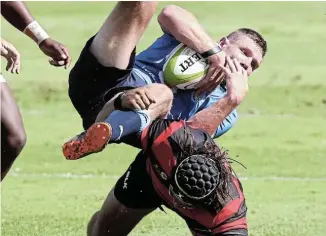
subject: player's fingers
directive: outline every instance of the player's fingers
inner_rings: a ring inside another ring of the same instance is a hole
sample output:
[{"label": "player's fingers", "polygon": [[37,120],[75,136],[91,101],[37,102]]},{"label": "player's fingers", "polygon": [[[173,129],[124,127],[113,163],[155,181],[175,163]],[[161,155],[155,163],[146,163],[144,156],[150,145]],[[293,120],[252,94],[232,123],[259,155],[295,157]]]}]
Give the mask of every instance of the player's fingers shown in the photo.
[{"label": "player's fingers", "polygon": [[13,71],[14,68],[14,64],[15,62],[13,58],[11,56],[10,61],[11,62],[10,65],[9,72],[14,73],[14,69]]},{"label": "player's fingers", "polygon": [[19,66],[20,68],[19,62],[15,61],[13,67],[13,73],[19,74]]},{"label": "player's fingers", "polygon": [[146,109],[150,106],[151,103],[147,96],[145,92],[144,91],[141,95],[140,93],[140,97],[142,101],[145,106],[145,110]]},{"label": "player's fingers", "polygon": [[65,61],[63,60],[57,60],[59,61],[52,59],[50,59],[49,62],[50,64],[56,67],[59,67],[65,65]]},{"label": "player's fingers", "polygon": [[204,85],[199,89],[196,91],[196,95],[199,96],[200,94],[209,93],[209,91],[213,88],[214,84],[213,81],[210,81],[210,82]]},{"label": "player's fingers", "polygon": [[147,89],[145,89],[145,94],[151,103],[156,103],[156,101],[155,97],[152,92]]},{"label": "player's fingers", "polygon": [[61,60],[65,60],[67,59],[67,55],[65,53],[62,48],[62,45],[61,45],[58,43],[54,45],[54,47],[58,55],[58,58],[54,58],[54,59]]},{"label": "player's fingers", "polygon": [[218,86],[216,85],[215,84],[215,80],[212,76],[212,78],[196,90],[196,95],[199,96],[201,94],[208,93],[212,88]]},{"label": "player's fingers", "polygon": [[217,74],[212,82],[213,83],[208,84],[208,86],[206,90],[207,93],[209,94],[215,90],[221,83],[224,77],[224,73],[221,69],[221,72],[220,70],[218,74]]},{"label": "player's fingers", "polygon": [[225,77],[225,73],[222,71],[221,70],[215,78],[215,84],[220,85],[220,84],[223,80]]},{"label": "player's fingers", "polygon": [[242,73],[242,71],[243,67],[240,65],[239,61],[235,58],[233,59],[236,71],[236,72],[241,73]]},{"label": "player's fingers", "polygon": [[137,100],[133,100],[130,104],[132,106],[128,108],[130,109],[135,110],[141,110],[141,108],[136,101]]},{"label": "player's fingers", "polygon": [[142,99],[140,96],[136,96],[138,97],[135,97],[135,100],[138,105],[141,109],[141,110],[145,110],[147,108]]},{"label": "player's fingers", "polygon": [[209,81],[213,78],[212,77],[215,72],[216,68],[212,66],[210,66],[207,73],[205,77],[196,84],[195,89],[197,90],[197,94],[198,93],[202,92],[202,88],[205,87],[206,84],[210,82]]},{"label": "player's fingers", "polygon": [[18,74],[20,70],[20,55],[17,51],[16,57],[14,59],[14,72]]},{"label": "player's fingers", "polygon": [[223,70],[224,75],[228,77],[229,77],[231,73],[232,73],[228,64],[226,60],[226,65],[225,66],[223,65],[219,65],[219,70],[220,68],[222,72]]},{"label": "player's fingers", "polygon": [[246,76],[248,76],[248,74],[246,70],[246,68],[245,70],[242,66],[242,74]]},{"label": "player's fingers", "polygon": [[65,64],[65,68],[66,70],[69,66],[70,68],[71,62],[71,57],[69,53],[67,48],[63,45],[61,45],[61,48],[67,57],[68,58],[64,61],[66,62]]},{"label": "player's fingers", "polygon": [[9,71],[10,73],[10,68],[12,67],[12,63],[13,63],[11,58],[10,58],[6,60],[8,61],[7,62],[6,71]]},{"label": "player's fingers", "polygon": [[233,73],[236,72],[236,67],[235,69],[234,61],[228,56],[227,55],[226,60],[231,72]]}]

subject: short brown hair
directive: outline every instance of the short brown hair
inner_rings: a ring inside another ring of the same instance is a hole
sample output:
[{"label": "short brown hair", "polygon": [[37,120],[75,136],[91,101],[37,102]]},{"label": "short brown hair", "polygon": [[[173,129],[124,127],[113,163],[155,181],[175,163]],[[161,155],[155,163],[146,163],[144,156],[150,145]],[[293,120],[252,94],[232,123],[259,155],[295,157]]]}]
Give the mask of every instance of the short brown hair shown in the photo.
[{"label": "short brown hair", "polygon": [[243,34],[245,35],[254,41],[261,49],[264,57],[267,51],[267,43],[263,37],[256,31],[252,29],[246,28],[241,28],[237,30],[228,35],[227,37],[232,39],[233,38],[237,37],[239,34]]}]

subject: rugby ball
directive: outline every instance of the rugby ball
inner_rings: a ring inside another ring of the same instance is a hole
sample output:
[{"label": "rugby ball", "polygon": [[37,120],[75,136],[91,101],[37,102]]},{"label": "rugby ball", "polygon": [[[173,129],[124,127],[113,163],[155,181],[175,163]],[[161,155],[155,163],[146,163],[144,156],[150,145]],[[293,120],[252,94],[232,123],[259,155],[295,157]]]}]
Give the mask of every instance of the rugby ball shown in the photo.
[{"label": "rugby ball", "polygon": [[199,54],[192,49],[181,43],[172,51],[169,57],[163,67],[163,74],[165,83],[171,87],[176,87],[183,90],[194,89],[197,83],[204,78],[208,70],[209,66],[208,61]]}]

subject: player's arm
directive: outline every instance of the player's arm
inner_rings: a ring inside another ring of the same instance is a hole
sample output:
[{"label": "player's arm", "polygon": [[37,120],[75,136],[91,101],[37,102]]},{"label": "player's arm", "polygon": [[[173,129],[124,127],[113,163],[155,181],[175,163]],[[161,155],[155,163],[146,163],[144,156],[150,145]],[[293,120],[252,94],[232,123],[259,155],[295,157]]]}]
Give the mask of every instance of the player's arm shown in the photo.
[{"label": "player's arm", "polygon": [[226,79],[227,93],[223,98],[217,101],[209,107],[201,111],[196,114],[187,122],[190,126],[203,129],[208,133],[213,136],[220,125],[229,114],[241,103],[248,91],[248,78],[246,73],[237,60],[227,57],[227,62],[230,69],[225,67],[221,67],[226,75]]},{"label": "player's arm", "polygon": [[235,110],[233,110],[222,122],[218,127],[218,128],[212,136],[212,138],[217,138],[221,136],[231,129],[235,123],[237,119],[237,111]]},{"label": "player's arm", "polygon": [[[231,129],[237,120],[238,119],[238,115],[236,109],[235,109],[227,116],[226,117],[218,127],[217,129],[212,136],[213,138],[217,138],[221,136]],[[199,111],[203,110],[210,107],[211,105],[215,103],[219,100],[225,96],[225,92],[223,88],[219,88],[221,89],[216,89],[211,95],[207,97],[202,105],[199,109]]]},{"label": "player's arm", "polygon": [[194,16],[194,15],[182,8],[174,5],[170,5],[165,7],[161,12],[158,17],[158,21],[163,30],[169,33],[174,36],[177,40],[186,45],[190,47],[199,53],[203,53],[209,50],[217,47],[217,43],[209,36]]},{"label": "player's arm", "polygon": [[34,19],[23,1],[1,1],[1,13],[4,18],[12,25],[19,30],[23,32],[24,30]]},{"label": "player's arm", "polygon": [[170,34],[179,41],[184,44],[191,48],[208,60],[210,66],[208,71],[205,77],[201,82],[197,84],[196,88],[198,93],[209,92],[213,91],[218,85],[224,76],[223,73],[218,73],[222,71],[220,71],[219,65],[224,65],[225,61],[225,55],[221,48],[204,29],[199,23],[195,16],[186,10],[174,5],[169,5],[164,8],[158,17],[158,21],[162,29]]},{"label": "player's arm", "polygon": [[24,2],[20,1],[1,1],[1,13],[4,18],[12,25],[19,30],[24,33],[28,36],[34,41],[38,44],[42,52],[53,59],[49,62],[55,66],[64,66],[69,67],[71,60],[71,58],[66,47],[62,44],[50,38],[46,32],[39,24],[34,18],[27,7]]}]

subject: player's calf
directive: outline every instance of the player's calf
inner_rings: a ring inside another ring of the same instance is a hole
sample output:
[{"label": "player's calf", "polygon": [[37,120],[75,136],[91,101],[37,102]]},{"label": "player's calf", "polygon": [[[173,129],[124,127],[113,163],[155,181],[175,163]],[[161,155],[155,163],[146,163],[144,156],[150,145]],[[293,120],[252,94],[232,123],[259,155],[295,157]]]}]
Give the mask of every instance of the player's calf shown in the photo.
[{"label": "player's calf", "polygon": [[11,166],[22,150],[26,142],[26,135],[21,116],[20,112],[16,103],[13,95],[10,89],[6,83],[1,83],[1,120],[1,181],[5,177]]},{"label": "player's calf", "polygon": [[91,126],[88,130],[65,143],[63,146],[63,152],[65,157],[70,160],[75,160],[93,153],[99,152],[104,148],[107,143],[114,143],[123,141],[124,137],[141,132],[144,129],[154,120],[159,117],[164,117],[170,110],[173,98],[173,95],[170,89],[166,86],[162,84],[152,84],[143,88],[138,88],[127,91],[112,99],[105,105],[100,113],[96,123]]},{"label": "player's calf", "polygon": [[18,129],[14,130],[9,133],[8,133],[7,129],[3,126],[2,125],[1,152],[1,181],[3,180],[10,168],[24,147],[26,143],[26,137],[25,130],[23,129]]}]

